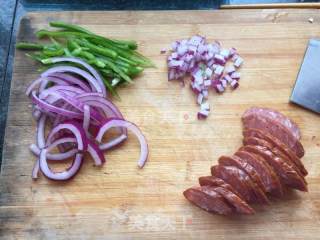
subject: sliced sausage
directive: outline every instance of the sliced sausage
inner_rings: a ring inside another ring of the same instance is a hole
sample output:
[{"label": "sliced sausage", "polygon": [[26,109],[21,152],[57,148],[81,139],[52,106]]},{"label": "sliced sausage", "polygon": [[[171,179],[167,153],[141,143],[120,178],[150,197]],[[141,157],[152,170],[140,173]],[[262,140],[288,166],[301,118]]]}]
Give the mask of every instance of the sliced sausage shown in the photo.
[{"label": "sliced sausage", "polygon": [[237,212],[243,214],[254,214],[255,212],[247,203],[238,196],[231,191],[223,187],[214,187],[214,190],[224,197],[227,202],[234,207]]},{"label": "sliced sausage", "polygon": [[296,155],[301,158],[304,154],[304,149],[301,143],[298,139],[293,136],[292,132],[278,124],[277,123],[277,122],[273,120],[268,118],[264,118],[259,115],[250,115],[242,118],[244,127],[244,129],[256,128],[269,133],[273,136],[277,138],[285,144],[294,151]]},{"label": "sliced sausage", "polygon": [[259,200],[256,195],[256,190],[254,185],[252,181],[248,175],[245,172],[238,168],[234,166],[228,166],[216,165],[211,168],[211,171],[212,175],[222,179],[233,187],[240,195],[243,199],[249,203],[255,203],[259,202]]},{"label": "sliced sausage", "polygon": [[266,192],[262,183],[262,181],[260,177],[256,171],[246,160],[241,158],[237,156],[221,156],[218,161],[220,165],[229,166],[234,166],[242,170],[250,177],[252,181],[255,186],[256,194],[257,198],[260,199],[261,204],[262,203],[269,203],[269,201],[265,193]]},{"label": "sliced sausage", "polygon": [[290,165],[291,165],[296,172],[301,176],[305,183],[306,184],[307,184],[306,180],[305,180],[303,175],[299,168],[292,162],[292,160],[287,157],[280,149],[266,141],[266,140],[253,137],[244,138],[243,142],[244,144],[245,145],[256,145],[265,147],[269,150],[274,154],[282,159]]},{"label": "sliced sausage", "polygon": [[276,156],[270,151],[266,148],[261,146],[259,146],[248,145],[241,148],[241,150],[243,150],[254,153],[263,157],[266,162],[271,166],[278,175],[283,183],[289,187],[303,191],[307,191],[307,187],[300,175],[293,169],[291,165],[290,165],[282,159]]},{"label": "sliced sausage", "polygon": [[215,191],[213,187],[207,186],[202,186],[198,187],[193,187],[188,189],[183,192],[185,198],[200,208],[209,212],[216,213],[224,215],[228,215],[232,213],[233,211],[230,205],[228,204],[223,196]]},{"label": "sliced sausage", "polygon": [[263,139],[267,141],[272,145],[276,147],[292,161],[300,170],[303,176],[306,176],[308,173],[304,166],[302,162],[292,150],[278,139],[274,137],[270,134],[266,132],[264,132],[258,129],[252,129],[254,128],[243,131],[243,134],[244,138],[253,137]]},{"label": "sliced sausage", "polygon": [[275,120],[279,124],[291,131],[294,136],[298,139],[302,138],[301,137],[300,129],[298,127],[293,121],[281,113],[275,110],[267,108],[265,108],[251,107],[250,109],[246,110],[244,114],[243,113],[243,118],[245,118],[251,115],[255,115],[255,114],[263,117],[268,118]]},{"label": "sliced sausage", "polygon": [[222,187],[231,191],[239,196],[241,195],[231,186],[231,185],[227,183],[223,180],[217,177],[213,176],[204,176],[199,178],[199,184],[202,186],[207,186]]},{"label": "sliced sausage", "polygon": [[263,158],[256,154],[245,151],[240,150],[235,153],[235,155],[247,160],[247,162],[253,166],[261,178],[262,182],[263,185],[267,192],[271,195],[275,197],[282,197],[283,195],[283,189],[279,179],[277,175],[271,167],[267,164]]}]

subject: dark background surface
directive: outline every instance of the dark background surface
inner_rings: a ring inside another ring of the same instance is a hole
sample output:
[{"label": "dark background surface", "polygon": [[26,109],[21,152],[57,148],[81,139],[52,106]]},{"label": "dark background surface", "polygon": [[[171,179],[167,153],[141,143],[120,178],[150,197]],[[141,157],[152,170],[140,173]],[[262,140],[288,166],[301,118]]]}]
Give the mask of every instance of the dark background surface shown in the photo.
[{"label": "dark background surface", "polygon": [[0,0],[0,92],[1,96],[0,101],[0,165],[1,167],[3,140],[5,128],[12,73],[13,58],[15,41],[17,30],[21,17],[28,11],[43,11],[80,10],[189,10],[218,9],[223,4],[242,4],[265,3],[285,3],[308,2],[320,2],[320,0],[313,1],[293,0],[165,0],[167,1],[159,0],[45,0]]}]

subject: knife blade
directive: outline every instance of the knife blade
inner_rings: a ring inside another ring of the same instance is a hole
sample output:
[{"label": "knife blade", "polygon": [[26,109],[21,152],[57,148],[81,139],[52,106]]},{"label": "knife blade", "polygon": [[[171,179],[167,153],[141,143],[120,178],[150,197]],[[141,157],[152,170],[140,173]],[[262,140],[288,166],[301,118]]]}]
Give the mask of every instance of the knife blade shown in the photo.
[{"label": "knife blade", "polygon": [[315,112],[320,113],[320,40],[314,39],[310,39],[304,57],[303,61],[298,74],[297,79],[290,98],[290,102],[294,103],[305,108]]}]

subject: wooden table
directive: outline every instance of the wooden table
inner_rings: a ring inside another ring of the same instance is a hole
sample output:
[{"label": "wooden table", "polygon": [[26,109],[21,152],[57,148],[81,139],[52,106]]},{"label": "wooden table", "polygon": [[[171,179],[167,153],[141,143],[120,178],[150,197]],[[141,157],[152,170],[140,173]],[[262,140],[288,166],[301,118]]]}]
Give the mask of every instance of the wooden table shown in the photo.
[{"label": "wooden table", "polygon": [[[141,52],[152,59],[159,68],[146,70],[132,85],[120,90],[122,101],[115,101],[127,119],[139,125],[146,136],[150,147],[150,158],[144,169],[137,169],[138,143],[132,135],[123,146],[106,153],[107,164],[101,168],[94,167],[91,160],[87,160],[76,178],[66,183],[51,182],[42,176],[38,181],[32,181],[30,175],[35,158],[29,151],[28,147],[35,139],[35,124],[31,116],[31,104],[24,93],[26,86],[38,76],[36,64],[25,57],[23,52],[16,52],[5,144],[5,149],[0,181],[0,236],[5,239],[210,239],[319,239],[320,195],[320,151],[319,116],[287,103],[309,38],[320,36],[320,11],[313,9],[270,9],[262,10],[179,11],[143,12],[67,12],[29,13],[21,22],[19,40],[33,40],[33,32],[48,25],[49,20],[62,20],[80,24],[99,34],[111,37],[137,40]],[[195,207],[185,200],[182,193],[186,188],[196,184],[199,176],[209,174],[210,166],[216,163],[221,154],[231,154],[242,144],[240,115],[250,106],[264,106],[277,109],[295,120],[301,128],[306,154],[303,160],[308,170],[309,193],[294,192],[284,199],[273,202],[271,206],[259,207],[257,215],[225,217],[209,214]],[[167,82],[166,57],[159,52],[174,40],[189,37],[195,34],[205,35],[210,42],[217,38],[225,47],[235,46],[246,60],[241,70],[242,75],[240,88],[235,92],[228,91],[222,95],[211,93],[210,102],[213,107],[210,117],[204,121],[197,121],[196,114],[198,107],[189,87],[182,88],[178,82]],[[314,18],[314,24],[307,22],[310,17]]]}]

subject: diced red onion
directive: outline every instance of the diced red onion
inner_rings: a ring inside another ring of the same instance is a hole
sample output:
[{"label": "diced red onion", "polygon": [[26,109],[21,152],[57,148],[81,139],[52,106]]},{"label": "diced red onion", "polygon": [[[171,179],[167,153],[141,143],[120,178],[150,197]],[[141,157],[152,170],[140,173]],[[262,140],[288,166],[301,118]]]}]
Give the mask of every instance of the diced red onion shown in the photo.
[{"label": "diced red onion", "polygon": [[218,65],[214,71],[214,72],[217,76],[221,76],[223,74],[224,68],[223,66],[219,65]]},{"label": "diced red onion", "polygon": [[224,89],[225,88],[227,87],[227,81],[225,79],[221,79],[223,80],[220,80],[221,83]]},{"label": "diced red onion", "polygon": [[239,85],[238,81],[237,80],[233,80],[230,84],[232,88],[232,89],[236,89]]},{"label": "diced red onion", "polygon": [[223,56],[219,54],[215,54],[214,57],[215,62],[221,65],[225,65],[226,61],[224,57]]},{"label": "diced red onion", "polygon": [[223,79],[225,79],[229,84],[234,80],[229,76],[231,75],[225,75]]},{"label": "diced red onion", "polygon": [[200,108],[201,110],[205,110],[209,111],[210,110],[210,106],[208,102],[205,102],[201,104]]},{"label": "diced red onion", "polygon": [[230,56],[230,50],[228,49],[222,49],[220,53],[221,57],[222,56],[227,60]]},{"label": "diced red onion", "polygon": [[197,102],[200,106],[201,105],[203,101],[204,98],[202,94],[201,93],[198,95]]},{"label": "diced red onion", "polygon": [[[220,42],[216,41],[213,43],[207,43],[205,38],[198,35],[194,35],[189,39],[184,39],[180,41],[176,41],[172,43],[172,53],[167,57],[168,71],[168,80],[170,81],[175,79],[183,81],[183,77],[187,75],[191,75],[191,81],[190,85],[192,90],[197,96],[197,103],[201,105],[204,99],[208,99],[208,90],[211,85],[219,93],[224,92],[227,86],[227,83],[231,84],[234,79],[239,80],[240,76],[236,71],[236,67],[240,67],[242,61],[235,48],[226,49],[222,49]],[[207,114],[197,113],[200,118],[206,117]],[[231,65],[226,62],[231,60],[236,61]]]},{"label": "diced red onion", "polygon": [[197,115],[198,119],[201,120],[199,119],[204,119],[208,117],[209,114],[209,110],[200,110]]},{"label": "diced red onion", "polygon": [[208,87],[211,86],[212,83],[211,80],[205,80],[204,82],[204,86]]},{"label": "diced red onion", "polygon": [[240,67],[243,62],[243,60],[239,55],[234,62],[234,66],[238,68]]},{"label": "diced red onion", "polygon": [[[206,100],[208,97],[208,90],[203,90],[202,93],[203,96]],[[211,81],[210,82],[211,84]]]},{"label": "diced red onion", "polygon": [[230,74],[236,71],[235,67],[232,65],[228,66],[225,68],[225,70],[226,74]]},{"label": "diced red onion", "polygon": [[161,49],[160,53],[163,54],[164,54],[168,51],[164,48],[162,49]]},{"label": "diced red onion", "polygon": [[229,76],[233,79],[239,80],[240,78],[240,73],[238,72],[234,72]]},{"label": "diced red onion", "polygon": [[206,76],[209,80],[211,77],[213,72],[211,68],[206,68],[205,73]]}]

